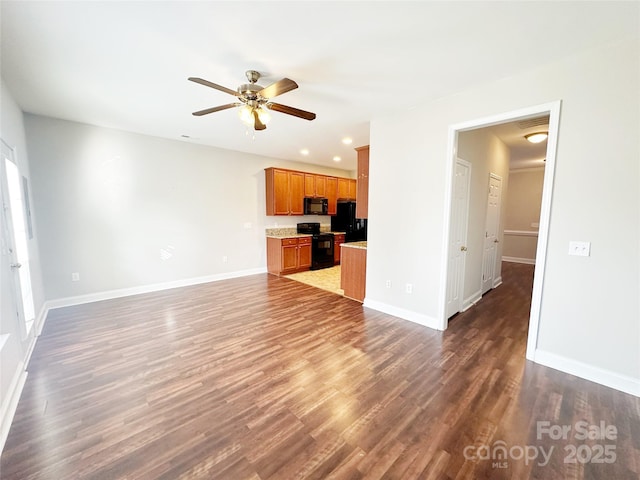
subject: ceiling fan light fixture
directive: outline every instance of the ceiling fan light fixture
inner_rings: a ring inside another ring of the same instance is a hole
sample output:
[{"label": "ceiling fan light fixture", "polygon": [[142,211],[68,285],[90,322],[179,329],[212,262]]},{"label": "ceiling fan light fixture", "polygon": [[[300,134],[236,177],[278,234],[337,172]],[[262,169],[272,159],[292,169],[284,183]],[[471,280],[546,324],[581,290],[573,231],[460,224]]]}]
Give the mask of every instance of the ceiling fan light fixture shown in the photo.
[{"label": "ceiling fan light fixture", "polygon": [[540,143],[544,141],[548,138],[548,132],[537,132],[525,135],[525,139],[531,143]]},{"label": "ceiling fan light fixture", "polygon": [[265,124],[265,125],[270,121],[271,117],[270,113],[262,106],[262,107],[257,108],[258,116],[259,119],[261,123]]},{"label": "ceiling fan light fixture", "polygon": [[247,125],[252,126],[253,126],[254,122],[254,118],[252,112],[252,107],[249,107],[251,106],[245,104],[238,109],[238,115],[241,121]]}]

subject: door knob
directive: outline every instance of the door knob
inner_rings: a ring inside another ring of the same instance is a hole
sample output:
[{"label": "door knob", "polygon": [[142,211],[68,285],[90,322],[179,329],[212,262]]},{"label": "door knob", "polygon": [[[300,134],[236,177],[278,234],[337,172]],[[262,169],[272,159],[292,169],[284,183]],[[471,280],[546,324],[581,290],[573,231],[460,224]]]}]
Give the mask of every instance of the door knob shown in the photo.
[{"label": "door knob", "polygon": [[460,249],[462,251],[467,251],[467,247],[465,246],[461,246]]},{"label": "door knob", "polygon": [[499,243],[499,240],[498,239],[494,239],[494,243]]},{"label": "door knob", "polygon": [[17,269],[21,268],[22,265],[19,263],[14,263],[9,266],[13,269]]}]

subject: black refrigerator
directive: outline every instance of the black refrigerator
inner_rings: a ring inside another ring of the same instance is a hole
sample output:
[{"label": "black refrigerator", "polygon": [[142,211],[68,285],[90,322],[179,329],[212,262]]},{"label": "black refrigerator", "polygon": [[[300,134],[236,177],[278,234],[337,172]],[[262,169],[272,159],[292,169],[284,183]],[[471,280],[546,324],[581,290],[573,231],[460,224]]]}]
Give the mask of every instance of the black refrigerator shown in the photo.
[{"label": "black refrigerator", "polygon": [[356,202],[352,201],[345,201],[339,200],[337,204],[337,214],[331,217],[331,230],[334,232],[345,232],[345,241],[350,242],[367,240],[367,219],[357,219],[355,215],[356,213]]}]

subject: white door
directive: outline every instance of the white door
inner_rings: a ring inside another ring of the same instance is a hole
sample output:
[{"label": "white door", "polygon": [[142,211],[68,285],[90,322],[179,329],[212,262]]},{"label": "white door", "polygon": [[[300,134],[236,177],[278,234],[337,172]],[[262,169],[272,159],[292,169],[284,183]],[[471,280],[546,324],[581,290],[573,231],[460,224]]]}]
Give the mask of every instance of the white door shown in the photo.
[{"label": "white door", "polygon": [[489,187],[485,228],[485,234],[483,254],[482,283],[482,295],[492,288],[496,274],[496,268],[497,260],[496,255],[498,250],[497,245],[499,241],[499,226],[501,199],[501,185],[502,181],[500,177],[492,173],[489,175]]},{"label": "white door", "polygon": [[451,210],[451,228],[449,252],[447,283],[447,293],[446,314],[448,318],[460,311],[462,307],[466,252],[467,248],[467,234],[471,167],[470,163],[458,158],[456,159]]},{"label": "white door", "polygon": [[0,175],[2,195],[2,254],[8,256],[16,298],[17,315],[24,328],[23,333],[25,337],[31,330],[35,317],[32,288],[30,274],[30,263],[28,245],[28,239],[30,235],[24,193],[25,184],[14,160],[13,151],[2,141]]}]

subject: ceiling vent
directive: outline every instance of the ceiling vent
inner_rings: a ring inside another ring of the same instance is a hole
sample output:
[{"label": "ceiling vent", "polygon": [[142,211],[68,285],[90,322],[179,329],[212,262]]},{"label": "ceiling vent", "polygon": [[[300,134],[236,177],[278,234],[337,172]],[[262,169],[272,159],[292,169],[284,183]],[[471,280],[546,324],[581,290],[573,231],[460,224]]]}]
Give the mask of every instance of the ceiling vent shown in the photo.
[{"label": "ceiling vent", "polygon": [[519,128],[524,130],[529,128],[548,125],[549,119],[548,115],[543,117],[535,118],[520,121],[516,122]]}]

